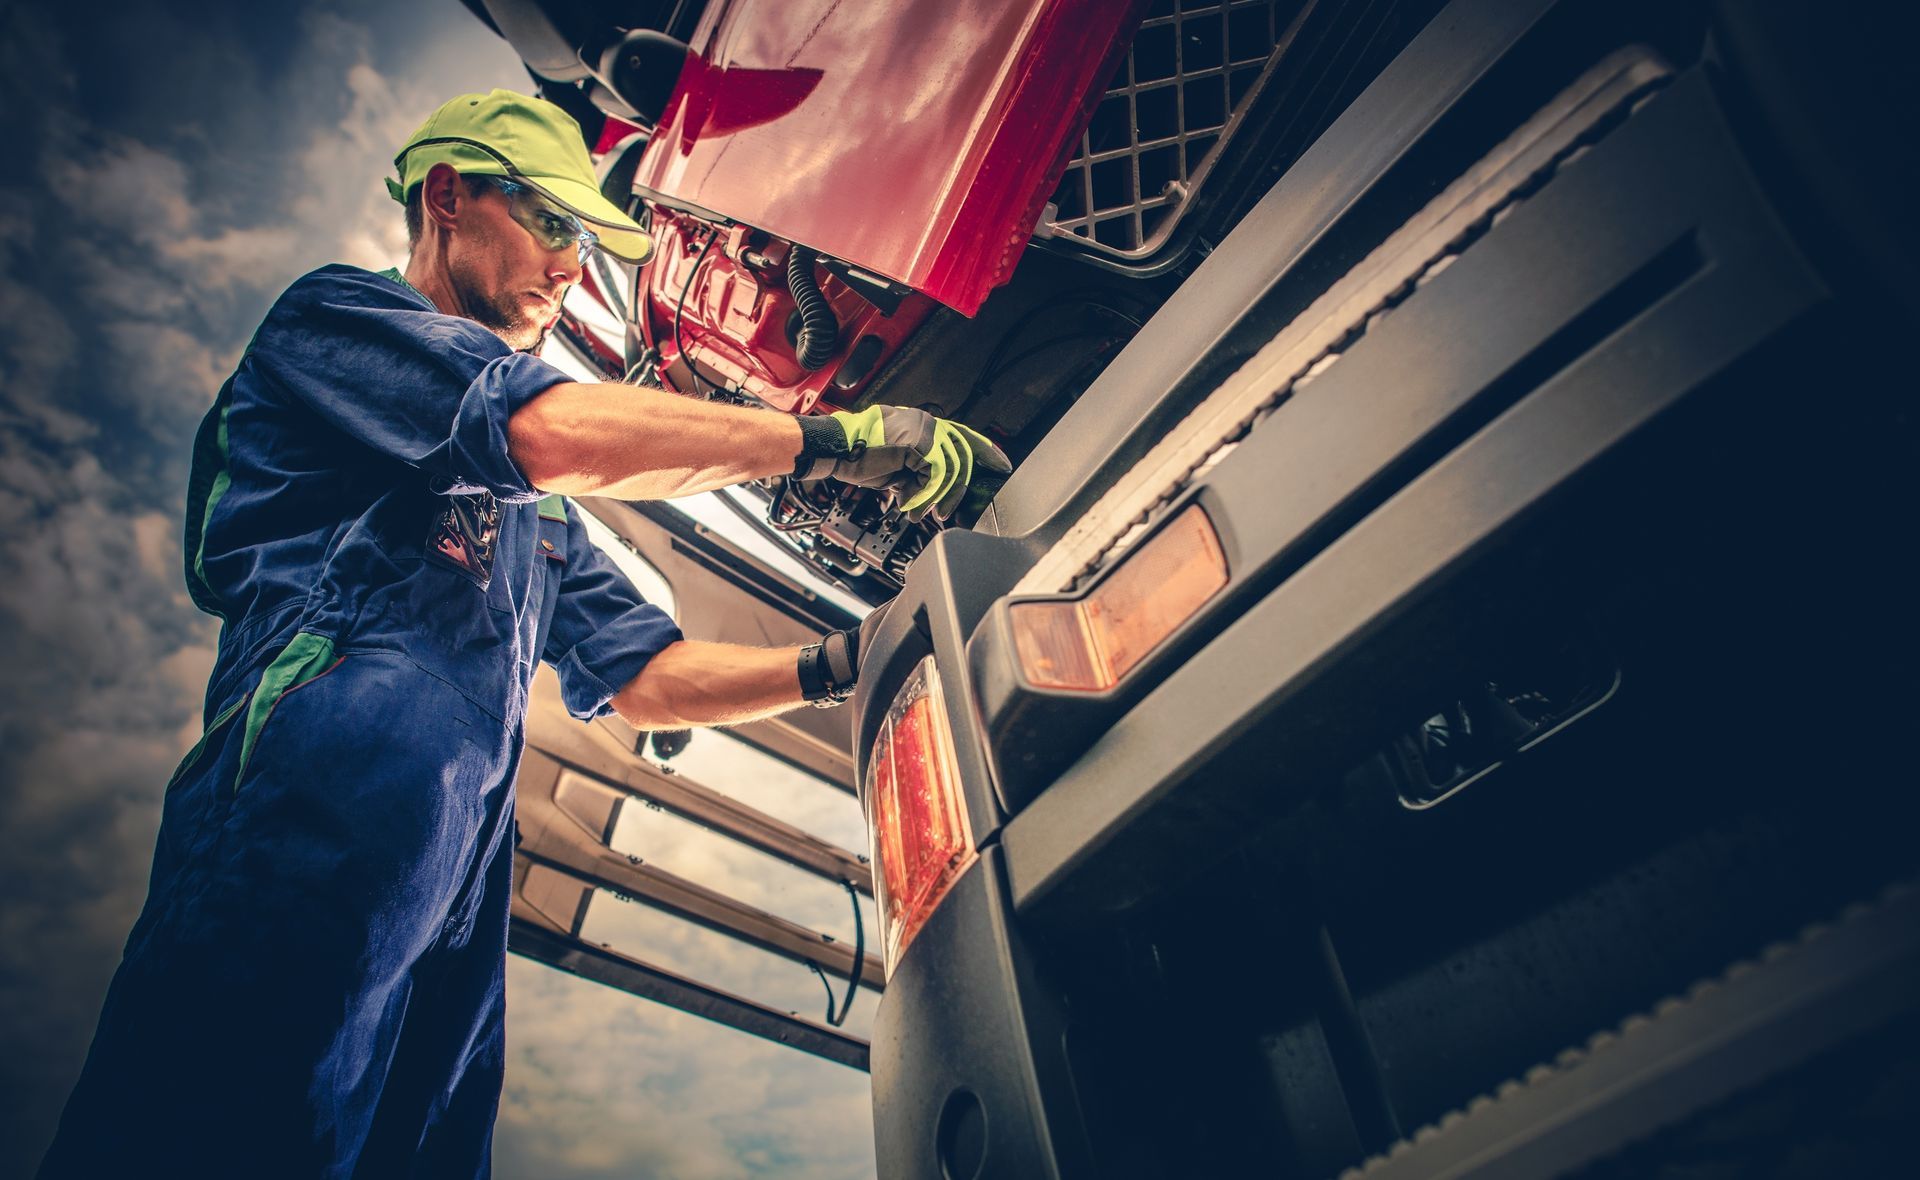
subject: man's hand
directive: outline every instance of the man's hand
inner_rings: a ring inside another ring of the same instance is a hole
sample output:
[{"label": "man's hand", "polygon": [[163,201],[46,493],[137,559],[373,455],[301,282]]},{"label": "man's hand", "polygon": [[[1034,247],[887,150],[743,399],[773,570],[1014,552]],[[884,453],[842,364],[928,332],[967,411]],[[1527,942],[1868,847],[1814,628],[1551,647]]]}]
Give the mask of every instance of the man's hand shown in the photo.
[{"label": "man's hand", "polygon": [[874,406],[859,412],[844,411],[800,418],[803,444],[793,475],[803,481],[833,478],[861,486],[892,489],[902,497],[901,508],[915,521],[931,511],[937,519],[949,519],[965,502],[970,487],[984,498],[1013,470],[1005,454],[983,435],[964,425],[906,407]]}]

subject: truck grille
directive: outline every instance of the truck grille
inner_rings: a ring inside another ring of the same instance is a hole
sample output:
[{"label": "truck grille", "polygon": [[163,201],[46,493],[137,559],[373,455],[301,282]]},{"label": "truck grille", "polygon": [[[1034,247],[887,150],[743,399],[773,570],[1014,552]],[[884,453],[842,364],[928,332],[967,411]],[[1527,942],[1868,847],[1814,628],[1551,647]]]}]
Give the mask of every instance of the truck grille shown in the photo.
[{"label": "truck grille", "polygon": [[1295,0],[1156,0],[1094,115],[1041,223],[1040,236],[1074,238],[1100,254],[1131,260],[1151,255],[1168,239],[1216,159],[1266,82],[1313,3]]},{"label": "truck grille", "polygon": [[1195,407],[1147,455],[1118,479],[1021,578],[1014,595],[1052,594],[1076,590],[1142,534],[1196,477],[1229,454],[1239,439],[1338,360],[1377,323],[1490,230],[1497,219],[1539,190],[1568,162],[1619,125],[1671,76],[1671,69],[1650,52],[1620,50],[1592,68],[1394,232]]}]

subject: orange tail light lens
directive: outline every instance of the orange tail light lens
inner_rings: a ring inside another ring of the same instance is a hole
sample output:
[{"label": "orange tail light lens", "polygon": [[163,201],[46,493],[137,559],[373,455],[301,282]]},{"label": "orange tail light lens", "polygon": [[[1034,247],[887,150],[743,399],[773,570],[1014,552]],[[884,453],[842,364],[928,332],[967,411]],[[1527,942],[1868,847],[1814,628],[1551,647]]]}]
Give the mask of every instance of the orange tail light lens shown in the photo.
[{"label": "orange tail light lens", "polygon": [[1109,689],[1229,582],[1225,553],[1205,512],[1196,503],[1187,508],[1117,566],[1090,594],[1079,600],[1014,603],[1008,610],[1018,660],[1028,681],[1037,687],[1093,691]]},{"label": "orange tail light lens", "polygon": [[930,656],[918,665],[889,708],[868,762],[869,801],[868,818],[886,973],[891,976],[906,947],[961,874],[976,860],[937,672]]}]

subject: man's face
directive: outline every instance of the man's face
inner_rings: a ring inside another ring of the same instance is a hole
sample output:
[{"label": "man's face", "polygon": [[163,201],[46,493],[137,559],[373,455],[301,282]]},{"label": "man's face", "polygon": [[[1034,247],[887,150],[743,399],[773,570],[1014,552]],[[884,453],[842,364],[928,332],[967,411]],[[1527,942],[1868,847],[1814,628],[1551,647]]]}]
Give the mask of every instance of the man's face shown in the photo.
[{"label": "man's face", "polygon": [[549,247],[515,217],[537,216],[546,203],[527,191],[512,200],[493,184],[482,182],[477,192],[464,192],[458,231],[448,240],[447,270],[461,312],[498,334],[511,348],[533,351],[559,318],[561,301],[568,287],[582,277],[578,246],[570,240],[558,248]]}]

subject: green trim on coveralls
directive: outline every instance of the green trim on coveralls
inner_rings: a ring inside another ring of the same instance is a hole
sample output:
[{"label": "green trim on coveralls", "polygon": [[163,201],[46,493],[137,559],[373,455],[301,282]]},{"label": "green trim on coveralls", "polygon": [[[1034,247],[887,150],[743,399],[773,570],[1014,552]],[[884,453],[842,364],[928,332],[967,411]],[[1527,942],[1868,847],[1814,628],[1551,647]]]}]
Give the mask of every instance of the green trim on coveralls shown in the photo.
[{"label": "green trim on coveralls", "polygon": [[171,790],[197,763],[209,742],[240,710],[252,696],[250,692],[245,694],[228,706],[206,726],[200,738],[187,753],[168,780],[166,790]]},{"label": "green trim on coveralls", "polygon": [[263,672],[248,709],[234,788],[236,795],[257,741],[273,710],[285,694],[329,670],[338,662],[333,659],[334,643],[332,639],[306,632],[297,634]]},{"label": "green trim on coveralls", "polygon": [[196,432],[190,466],[183,549],[186,562],[185,579],[192,601],[200,610],[225,620],[226,616],[219,598],[212,588],[204,570],[205,534],[218,502],[229,486],[227,414],[231,401],[233,378],[229,377]]},{"label": "green trim on coveralls", "polygon": [[403,273],[397,267],[390,267],[376,273],[381,277],[389,279],[405,287],[410,291],[424,299],[427,298],[404,277]]}]

